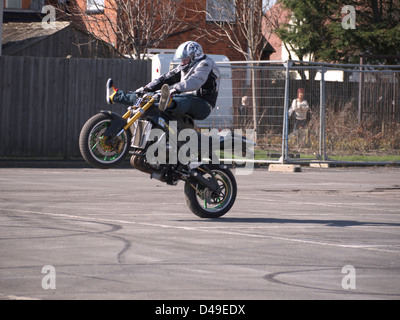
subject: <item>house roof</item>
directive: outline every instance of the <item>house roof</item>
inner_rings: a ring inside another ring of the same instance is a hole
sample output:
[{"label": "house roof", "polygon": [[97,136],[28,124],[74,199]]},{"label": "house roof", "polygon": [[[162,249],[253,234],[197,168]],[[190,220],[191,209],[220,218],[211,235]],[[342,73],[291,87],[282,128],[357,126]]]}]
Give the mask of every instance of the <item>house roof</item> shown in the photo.
[{"label": "house roof", "polygon": [[3,23],[2,41],[2,51],[4,55],[11,55],[17,52],[22,50],[27,47],[42,40],[67,27],[72,23],[69,22],[60,22],[54,21],[54,28],[44,29],[41,22],[19,23],[15,22]]},{"label": "house roof", "polygon": [[57,57],[96,58],[124,58],[113,46],[89,33],[74,26],[71,22],[65,21],[55,21],[53,24],[54,28],[43,28],[42,22],[10,22],[3,24],[3,35],[2,33],[3,42],[2,49],[3,55],[24,56]]}]

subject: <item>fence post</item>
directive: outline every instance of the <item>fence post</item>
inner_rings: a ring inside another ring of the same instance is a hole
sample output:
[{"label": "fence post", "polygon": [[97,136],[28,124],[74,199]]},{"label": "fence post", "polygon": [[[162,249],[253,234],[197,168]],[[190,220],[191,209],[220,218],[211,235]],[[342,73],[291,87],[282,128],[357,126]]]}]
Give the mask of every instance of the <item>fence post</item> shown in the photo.
[{"label": "fence post", "polygon": [[4,3],[3,1],[0,1],[0,57],[2,54],[2,31],[3,19]]},{"label": "fence post", "polygon": [[326,120],[325,113],[325,81],[324,76],[326,71],[324,66],[322,66],[321,69],[320,91],[320,122],[319,143],[319,157],[323,159],[321,160],[326,160],[326,139],[325,120]]},{"label": "fence post", "polygon": [[251,76],[252,96],[252,101],[254,129],[254,141],[257,142],[258,136],[258,121],[257,117],[258,113],[258,109],[256,95],[256,75],[255,73],[256,71],[253,63],[250,64],[251,70]]},{"label": "fence post", "polygon": [[363,66],[364,61],[363,60],[363,56],[361,53],[360,58],[360,69],[359,82],[358,101],[358,125],[360,125],[362,120],[362,95],[364,79]]},{"label": "fence post", "polygon": [[289,125],[288,116],[289,102],[290,104],[289,97],[289,71],[293,61],[287,60],[285,65],[286,69],[285,84],[285,92],[284,111],[283,120],[282,141],[282,153],[281,162],[284,163],[287,161],[288,157],[288,133]]}]

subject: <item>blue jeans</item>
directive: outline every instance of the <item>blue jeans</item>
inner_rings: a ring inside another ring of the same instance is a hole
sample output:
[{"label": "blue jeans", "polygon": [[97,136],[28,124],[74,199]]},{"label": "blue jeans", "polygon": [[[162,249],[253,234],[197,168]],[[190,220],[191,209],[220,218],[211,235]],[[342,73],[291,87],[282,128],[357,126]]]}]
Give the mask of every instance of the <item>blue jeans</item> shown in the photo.
[{"label": "blue jeans", "polygon": [[[173,104],[168,108],[164,111],[171,113],[175,115],[180,116],[187,114],[194,118],[196,120],[203,120],[208,117],[211,112],[212,108],[209,103],[202,99],[192,95],[188,94],[178,94],[173,97]],[[126,93],[119,89],[113,97],[113,103],[120,103],[129,105],[133,105],[137,99],[137,95],[131,92]]]},{"label": "blue jeans", "polygon": [[302,129],[306,127],[306,120],[301,120],[295,119],[294,123],[293,132],[298,131],[296,130]]},{"label": "blue jeans", "polygon": [[118,90],[112,99],[114,103],[118,103],[130,105],[134,105],[137,99],[137,95],[135,93],[131,92],[125,93],[124,91],[120,90]]}]

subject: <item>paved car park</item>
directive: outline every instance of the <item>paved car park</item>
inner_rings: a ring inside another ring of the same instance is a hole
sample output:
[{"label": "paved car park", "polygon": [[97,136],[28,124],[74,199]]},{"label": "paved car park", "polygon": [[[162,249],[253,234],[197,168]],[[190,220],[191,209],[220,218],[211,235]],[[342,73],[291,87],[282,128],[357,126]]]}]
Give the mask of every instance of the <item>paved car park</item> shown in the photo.
[{"label": "paved car park", "polygon": [[400,167],[336,168],[303,168],[302,172],[287,173],[270,172],[265,168],[256,169],[250,175],[237,175],[238,193],[235,205],[224,217],[214,220],[201,219],[191,213],[185,203],[182,182],[175,186],[168,186],[136,170],[126,168],[107,170],[84,168],[0,168],[0,299],[214,299],[234,300],[263,299],[400,299]]}]

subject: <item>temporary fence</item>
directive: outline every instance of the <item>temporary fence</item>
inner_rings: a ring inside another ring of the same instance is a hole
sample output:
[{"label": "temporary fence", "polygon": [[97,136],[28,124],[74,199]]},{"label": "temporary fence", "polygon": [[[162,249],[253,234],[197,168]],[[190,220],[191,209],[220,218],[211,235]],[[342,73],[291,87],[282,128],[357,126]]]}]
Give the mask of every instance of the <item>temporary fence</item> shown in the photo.
[{"label": "temporary fence", "polygon": [[[255,150],[255,161],[267,163],[297,163],[317,161],[337,163],[351,161],[375,163],[400,162],[400,66],[330,64],[295,61],[217,61],[221,74],[221,83],[216,107],[206,120],[196,122],[198,128],[238,130],[257,143]],[[104,84],[107,77],[113,77],[120,88],[133,89],[143,85],[150,80],[150,61],[135,61],[128,59],[88,59],[4,57],[0,58],[0,72],[1,134],[0,158],[56,158],[68,159],[80,157],[77,141],[80,129],[86,120],[102,108],[107,108],[104,97]],[[299,88],[303,88],[308,105],[307,120],[303,127],[295,128],[295,118],[289,116],[289,111]],[[122,113],[126,108],[117,104],[111,109]]]},{"label": "temporary fence", "polygon": [[[400,66],[314,63],[301,61],[242,61],[218,63],[222,76],[220,94],[216,107],[210,117],[198,125],[226,129],[240,129],[257,143],[255,155],[255,160],[259,162],[274,163],[331,162],[339,163],[350,162],[400,163]],[[296,125],[296,114],[289,111],[297,96],[298,88],[304,88],[304,98],[309,106],[305,120],[300,127]]]}]

